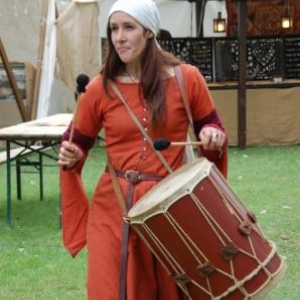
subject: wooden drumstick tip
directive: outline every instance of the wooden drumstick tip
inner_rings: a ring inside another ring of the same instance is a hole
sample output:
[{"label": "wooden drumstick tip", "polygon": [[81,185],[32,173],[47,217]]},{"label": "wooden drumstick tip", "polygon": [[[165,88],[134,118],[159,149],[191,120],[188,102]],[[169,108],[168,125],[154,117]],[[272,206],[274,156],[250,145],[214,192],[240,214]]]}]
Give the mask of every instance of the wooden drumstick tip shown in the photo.
[{"label": "wooden drumstick tip", "polygon": [[74,133],[75,124],[76,122],[78,109],[80,101],[80,94],[86,91],[86,87],[89,82],[89,78],[88,76],[84,74],[80,74],[77,78],[77,89],[76,104],[75,109],[73,115],[72,121],[69,138],[68,141],[71,143],[73,139]]}]

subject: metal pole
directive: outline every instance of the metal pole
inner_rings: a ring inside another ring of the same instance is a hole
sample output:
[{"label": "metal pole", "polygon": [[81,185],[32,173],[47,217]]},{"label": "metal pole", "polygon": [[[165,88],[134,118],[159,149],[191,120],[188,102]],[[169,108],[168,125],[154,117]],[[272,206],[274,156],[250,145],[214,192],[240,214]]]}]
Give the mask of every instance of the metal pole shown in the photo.
[{"label": "metal pole", "polygon": [[238,45],[239,51],[238,50],[239,56],[239,69],[238,92],[238,145],[240,149],[245,149],[247,144],[246,139],[246,131],[247,133],[246,122],[247,113],[246,106],[246,55],[247,47],[246,43],[247,29],[247,0],[238,0],[238,29],[239,41]]},{"label": "metal pole", "polygon": [[7,194],[6,213],[6,222],[8,227],[10,228],[11,226],[11,169],[10,150],[10,142],[8,139],[6,142],[6,152],[7,158],[6,156],[7,162]]}]

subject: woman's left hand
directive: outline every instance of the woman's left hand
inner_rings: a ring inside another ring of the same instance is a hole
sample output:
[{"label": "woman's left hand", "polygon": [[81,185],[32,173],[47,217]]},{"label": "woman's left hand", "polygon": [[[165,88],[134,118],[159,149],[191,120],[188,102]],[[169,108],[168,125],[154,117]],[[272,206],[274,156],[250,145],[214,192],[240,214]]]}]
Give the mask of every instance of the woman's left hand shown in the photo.
[{"label": "woman's left hand", "polygon": [[210,127],[208,126],[203,128],[199,134],[200,142],[201,140],[203,149],[208,150],[221,150],[226,140],[226,136],[223,132],[219,130],[214,127]]}]

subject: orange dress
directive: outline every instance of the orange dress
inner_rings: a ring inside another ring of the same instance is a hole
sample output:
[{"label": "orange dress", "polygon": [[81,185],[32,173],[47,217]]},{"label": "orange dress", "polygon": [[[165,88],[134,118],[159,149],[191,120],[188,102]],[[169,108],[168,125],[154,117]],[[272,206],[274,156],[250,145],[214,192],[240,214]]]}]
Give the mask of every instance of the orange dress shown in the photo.
[{"label": "orange dress", "polygon": [[[109,173],[105,172],[101,175],[90,204],[85,194],[81,179],[81,171],[84,164],[84,159],[71,171],[61,171],[62,213],[63,239],[67,249],[74,257],[86,244],[88,251],[88,276],[87,291],[89,300],[117,300],[119,291],[120,256],[122,236],[122,215],[114,193]],[[127,112],[124,106],[117,97],[109,98],[103,89],[101,75],[90,82],[85,93],[81,97],[75,128],[74,141],[87,155],[101,129],[105,128],[106,148],[112,164],[117,170],[138,170],[142,172],[166,176],[168,172],[159,160]],[[129,234],[127,273],[127,300],[175,300],[184,299],[177,287],[132,229]],[[143,100],[139,98],[138,84],[116,82],[116,84],[133,111],[153,140],[163,137],[171,141],[185,141],[189,123],[176,78],[172,77],[166,80],[165,92],[167,112],[164,121],[163,130],[152,130],[150,122],[150,109]],[[204,79],[195,67],[183,64],[181,68],[183,73],[196,131],[209,124],[224,131]],[[184,147],[170,147],[161,152],[173,170],[182,166]],[[227,169],[227,148],[225,144],[221,157],[218,151],[203,151],[204,155],[215,162],[226,177]],[[133,197],[133,204],[137,202],[144,194],[157,183],[153,181],[142,181],[135,186]],[[125,196],[128,185],[125,179],[117,178]],[[68,139],[69,130],[64,134],[64,139]],[[115,95],[111,89],[111,95]]]}]

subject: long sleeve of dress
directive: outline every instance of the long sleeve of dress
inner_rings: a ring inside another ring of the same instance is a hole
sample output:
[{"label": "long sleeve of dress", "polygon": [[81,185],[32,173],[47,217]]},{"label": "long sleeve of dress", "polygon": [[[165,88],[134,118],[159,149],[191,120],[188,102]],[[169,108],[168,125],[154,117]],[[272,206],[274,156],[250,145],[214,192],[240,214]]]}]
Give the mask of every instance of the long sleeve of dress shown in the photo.
[{"label": "long sleeve of dress", "polygon": [[[82,170],[89,151],[92,147],[99,131],[99,127],[94,110],[87,98],[98,99],[90,95],[97,94],[90,89],[86,96],[84,93],[81,99],[80,99],[78,116],[75,121],[74,134],[72,141],[75,144],[81,149],[84,154],[83,158],[71,169],[68,170],[60,169],[61,194],[61,205],[62,227],[63,241],[65,247],[74,258],[86,244],[86,231],[89,209],[89,202],[82,179]],[[69,140],[72,123],[71,123],[63,136],[62,140]],[[86,130],[86,126],[93,129],[92,131]]]}]

